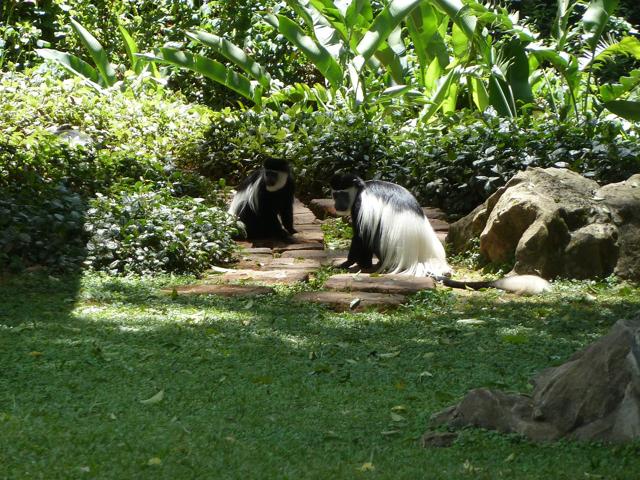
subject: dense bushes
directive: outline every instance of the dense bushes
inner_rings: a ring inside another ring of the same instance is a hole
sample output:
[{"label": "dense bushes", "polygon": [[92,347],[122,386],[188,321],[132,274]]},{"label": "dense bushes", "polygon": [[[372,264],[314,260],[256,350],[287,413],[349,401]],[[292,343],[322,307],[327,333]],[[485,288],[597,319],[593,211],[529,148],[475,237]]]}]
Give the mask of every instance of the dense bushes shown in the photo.
[{"label": "dense bushes", "polygon": [[[37,264],[59,269],[71,268],[82,260],[86,241],[83,225],[95,217],[85,218],[86,204],[94,194],[117,195],[141,182],[178,197],[188,195],[205,198],[210,203],[216,201],[216,186],[199,175],[176,169],[176,162],[195,156],[208,122],[209,111],[154,91],[115,90],[102,94],[84,86],[77,80],[56,81],[36,74],[30,76],[7,72],[0,81],[0,165],[0,270]],[[223,258],[231,246],[227,235],[219,235],[213,228],[210,258]],[[185,258],[183,262],[155,263],[157,267],[184,270],[202,267],[202,261]],[[193,206],[176,199],[173,205],[172,216],[184,209],[187,218]],[[226,216],[216,214],[210,218],[223,225],[229,225]],[[190,230],[177,236],[183,240],[190,234]],[[162,195],[168,204],[172,201],[166,193]],[[121,271],[136,269],[122,266]],[[198,210],[197,217],[205,214]]]},{"label": "dense bushes", "polygon": [[203,200],[189,197],[175,198],[169,190],[151,191],[143,189],[137,191],[122,192],[110,197],[99,196],[91,201],[91,207],[87,212],[86,228],[90,236],[87,246],[88,253],[86,264],[96,269],[103,269],[115,273],[148,273],[160,271],[177,272],[201,272],[215,262],[229,260],[233,245],[231,237],[235,232],[235,222],[222,208],[206,206]]},{"label": "dense bushes", "polygon": [[206,175],[227,177],[232,183],[256,165],[252,158],[264,151],[289,158],[295,166],[299,195],[306,198],[326,194],[328,179],[337,170],[352,170],[367,178],[376,177],[406,185],[422,202],[442,207],[451,213],[461,214],[470,211],[516,173],[530,166],[558,166],[570,168],[603,183],[623,180],[640,170],[640,149],[637,130],[624,131],[625,121],[604,119],[583,125],[558,122],[553,116],[523,117],[513,122],[493,116],[462,112],[442,118],[437,122],[418,126],[367,119],[364,115],[339,111],[282,113],[268,112],[226,112],[215,119],[207,137],[200,166],[195,162],[189,162],[189,167],[200,168]]}]

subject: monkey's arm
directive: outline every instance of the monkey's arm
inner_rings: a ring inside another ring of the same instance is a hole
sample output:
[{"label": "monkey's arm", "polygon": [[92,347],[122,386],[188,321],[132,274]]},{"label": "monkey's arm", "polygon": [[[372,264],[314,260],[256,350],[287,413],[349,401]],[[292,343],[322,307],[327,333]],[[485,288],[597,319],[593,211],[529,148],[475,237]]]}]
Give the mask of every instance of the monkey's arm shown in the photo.
[{"label": "monkey's arm", "polygon": [[365,245],[362,239],[359,235],[355,234],[351,242],[347,260],[338,266],[341,268],[348,268],[357,263],[359,267],[367,269],[371,267],[373,254]]},{"label": "monkey's arm", "polygon": [[290,197],[282,204],[280,214],[283,226],[292,235],[297,232],[293,225],[293,193]]}]

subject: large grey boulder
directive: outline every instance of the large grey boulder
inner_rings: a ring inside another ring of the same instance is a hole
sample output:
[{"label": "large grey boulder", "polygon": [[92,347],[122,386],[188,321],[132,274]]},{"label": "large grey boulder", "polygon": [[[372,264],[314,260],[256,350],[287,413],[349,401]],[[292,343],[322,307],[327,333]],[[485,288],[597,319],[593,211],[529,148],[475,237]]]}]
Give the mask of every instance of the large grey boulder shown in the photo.
[{"label": "large grey boulder", "polygon": [[514,272],[521,274],[536,274],[546,278],[562,277],[575,278],[589,278],[606,276],[614,272],[622,278],[640,280],[640,175],[634,175],[626,181],[601,187],[597,183],[569,170],[554,168],[531,168],[514,176],[508,183],[467,216],[451,225],[447,240],[457,252],[469,248],[474,238],[480,238],[480,253],[489,261],[501,263],[515,260]]},{"label": "large grey boulder", "polygon": [[460,403],[432,416],[433,425],[446,425],[456,428],[472,426],[496,430],[505,433],[519,433],[535,441],[556,440],[562,438],[593,441],[622,442],[640,438],[640,317],[633,320],[623,320],[616,323],[609,334],[576,354],[561,366],[544,370],[533,380],[534,388],[531,396],[512,394],[484,389],[471,390]]}]

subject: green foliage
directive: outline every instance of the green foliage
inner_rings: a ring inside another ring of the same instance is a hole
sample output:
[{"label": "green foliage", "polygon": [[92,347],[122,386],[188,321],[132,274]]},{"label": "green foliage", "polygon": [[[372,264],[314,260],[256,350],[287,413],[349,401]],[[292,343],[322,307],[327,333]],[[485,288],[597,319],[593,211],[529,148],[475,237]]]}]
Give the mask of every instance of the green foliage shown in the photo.
[{"label": "green foliage", "polygon": [[0,200],[0,271],[18,271],[28,266],[34,265],[45,266],[54,271],[75,269],[82,262],[85,252],[85,236],[83,232],[85,203],[81,197],[63,185],[41,184],[38,189],[31,185],[10,189],[0,185],[2,193]]},{"label": "green foliage", "polygon": [[187,197],[175,198],[169,190],[152,191],[137,185],[138,190],[123,191],[108,197],[98,196],[90,202],[85,228],[90,236],[87,246],[88,255],[85,264],[99,270],[103,269],[113,273],[135,273],[144,274],[157,272],[200,273],[215,262],[228,261],[235,245],[230,237],[236,233],[236,221],[221,208],[207,206],[202,199]]},{"label": "green foliage", "polygon": [[[77,265],[83,258],[86,239],[82,229],[86,220],[86,202],[96,193],[108,194],[112,189],[124,203],[122,190],[139,188],[136,184],[141,181],[165,193],[153,202],[166,201],[176,219],[198,222],[205,218],[219,223],[220,228],[226,228],[229,220],[217,210],[208,213],[205,206],[192,205],[190,200],[173,199],[168,195],[205,197],[208,203],[215,203],[218,190],[211,182],[196,174],[179,170],[174,165],[186,158],[191,160],[198,155],[198,147],[208,122],[209,112],[154,91],[111,91],[101,95],[78,79],[59,82],[46,76],[7,73],[0,82],[0,94],[4,100],[0,107],[0,190],[3,194],[0,205],[0,270],[35,265],[47,266],[56,269],[67,269]],[[197,270],[205,259],[224,258],[230,247],[229,232],[219,235],[217,226],[201,238],[215,242],[204,254],[198,240],[201,232],[195,227],[176,237],[197,247],[192,256],[182,254],[182,260],[161,261],[173,246],[161,244],[157,259],[140,262],[146,272],[155,265],[162,269]],[[121,252],[114,270],[138,271]],[[158,210],[156,206],[148,211],[153,222],[160,221]],[[92,243],[95,253],[107,248],[94,237]],[[95,267],[102,266],[106,253],[93,262]],[[138,219],[146,210],[136,211]]]},{"label": "green foliage", "polygon": [[438,206],[451,213],[468,213],[519,171],[535,166],[546,167],[554,166],[568,168],[602,183],[621,181],[640,170],[640,149],[636,133],[629,136],[619,121],[599,121],[584,126],[570,123],[557,124],[544,118],[523,118],[516,123],[495,117],[477,117],[473,115],[457,114],[442,119],[441,123],[400,132],[385,156],[379,170],[382,177],[404,185],[417,195],[421,201]]},{"label": "green foliage", "polygon": [[381,178],[406,186],[426,204],[440,206],[450,213],[466,213],[474,208],[516,173],[530,166],[557,166],[569,168],[603,183],[623,180],[640,169],[640,151],[637,132],[619,121],[602,120],[584,125],[552,121],[553,116],[522,117],[515,122],[497,117],[463,112],[450,115],[428,125],[393,123],[387,119],[373,118],[343,110],[307,112],[291,109],[282,114],[271,110],[238,112],[224,112],[215,117],[201,156],[206,159],[202,165],[191,161],[183,166],[210,176],[227,178],[233,184],[257,166],[253,159],[261,152],[287,157],[294,165],[297,177],[298,190],[303,197],[326,196],[328,179],[336,171],[353,171],[366,178]]},{"label": "green foliage", "polygon": [[5,181],[23,184],[33,178],[39,178],[46,183],[57,183],[63,180],[73,191],[86,195],[97,191],[104,192],[115,182],[126,178],[156,180],[165,179],[175,171],[174,163],[185,157],[192,158],[197,154],[198,143],[207,125],[209,113],[207,109],[189,105],[173,97],[153,91],[114,91],[107,95],[100,95],[77,79],[58,82],[47,76],[6,73],[0,81],[0,91],[3,101],[0,105],[0,155],[4,152],[0,167],[9,170]]}]

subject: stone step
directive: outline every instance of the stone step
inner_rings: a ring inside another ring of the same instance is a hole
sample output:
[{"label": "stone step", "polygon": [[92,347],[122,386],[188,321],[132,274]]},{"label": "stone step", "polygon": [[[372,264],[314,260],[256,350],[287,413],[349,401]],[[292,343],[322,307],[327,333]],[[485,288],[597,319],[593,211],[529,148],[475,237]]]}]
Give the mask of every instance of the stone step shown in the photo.
[{"label": "stone step", "polygon": [[334,310],[339,311],[361,311],[367,309],[375,309],[381,311],[387,310],[403,303],[406,298],[404,295],[366,292],[352,292],[321,291],[319,292],[303,292],[296,294],[293,298],[294,301],[305,303],[311,302],[325,305]]},{"label": "stone step", "polygon": [[164,289],[163,292],[171,294],[175,291],[179,295],[216,295],[228,297],[239,297],[260,295],[273,293],[274,289],[270,287],[251,285],[238,285],[216,284],[193,284],[195,285],[178,286],[173,289]]},{"label": "stone step", "polygon": [[332,275],[325,283],[324,288],[328,290],[340,291],[361,292],[389,293],[405,295],[415,293],[422,290],[435,289],[435,282],[432,278],[426,277],[415,277],[407,275],[386,274],[382,275],[360,273],[358,274],[342,274]]},{"label": "stone step", "polygon": [[229,283],[239,281],[259,282],[269,284],[290,284],[307,281],[310,274],[315,270],[311,268],[301,269],[292,268],[290,269],[284,267],[274,270],[261,270],[241,269],[233,270],[220,274],[208,276],[207,279],[223,283]]}]

